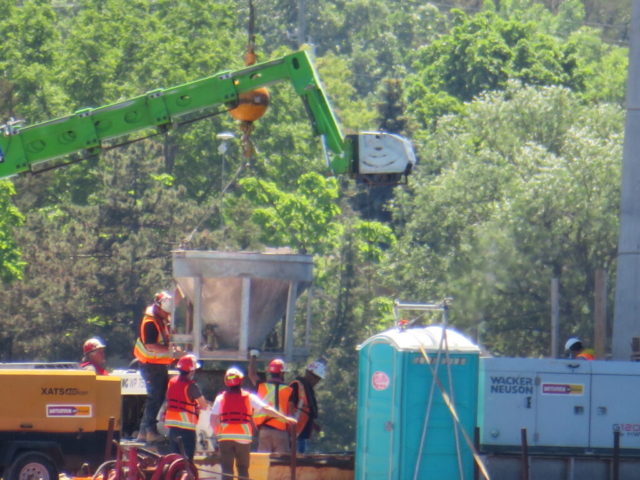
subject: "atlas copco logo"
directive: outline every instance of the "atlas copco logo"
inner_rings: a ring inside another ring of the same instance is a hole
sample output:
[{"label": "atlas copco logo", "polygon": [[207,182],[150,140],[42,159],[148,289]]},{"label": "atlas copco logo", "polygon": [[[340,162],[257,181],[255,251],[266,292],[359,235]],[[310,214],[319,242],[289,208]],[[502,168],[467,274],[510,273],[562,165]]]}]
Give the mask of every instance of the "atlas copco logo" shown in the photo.
[{"label": "atlas copco logo", "polygon": [[87,395],[89,391],[82,391],[77,388],[65,388],[45,387],[41,387],[41,395],[45,395],[49,396],[53,395],[60,396],[68,396]]}]

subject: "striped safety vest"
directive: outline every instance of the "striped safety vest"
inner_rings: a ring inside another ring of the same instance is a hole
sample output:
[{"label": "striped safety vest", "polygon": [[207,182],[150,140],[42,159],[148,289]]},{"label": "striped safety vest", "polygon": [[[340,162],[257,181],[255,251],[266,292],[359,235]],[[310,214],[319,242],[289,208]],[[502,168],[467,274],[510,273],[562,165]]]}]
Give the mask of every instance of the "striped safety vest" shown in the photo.
[{"label": "striped safety vest", "polygon": [[168,365],[172,363],[174,359],[169,351],[162,353],[151,352],[146,348],[145,343],[155,343],[157,342],[147,342],[144,333],[145,327],[149,322],[153,322],[160,333],[160,337],[157,343],[163,345],[168,345],[169,332],[167,327],[162,320],[156,318],[153,312],[153,306],[146,308],[145,315],[140,326],[140,335],[137,340],[133,352],[135,357],[142,363],[161,364]]},{"label": "striped safety vest", "polygon": [[184,377],[179,376],[170,378],[167,391],[167,409],[165,415],[165,427],[174,427],[191,430],[195,430],[198,422],[199,415],[197,402],[189,400],[188,391],[189,386],[195,382]]},{"label": "striped safety vest", "polygon": [[[257,396],[270,406],[287,416],[289,415],[289,399],[292,392],[292,388],[283,383],[261,382],[258,386]],[[255,413],[253,417],[255,425],[259,427],[266,425],[282,431],[287,431],[287,424],[283,420],[261,413]]]},{"label": "striped safety vest", "polygon": [[253,434],[251,415],[252,409],[248,391],[241,390],[240,392],[230,391],[224,392],[222,398],[220,406],[220,424],[216,433],[218,441],[237,441],[241,443],[251,443]]},{"label": "striped safety vest", "polygon": [[296,410],[294,416],[297,421],[297,434],[300,434],[303,430],[310,418],[310,407],[305,386],[300,380],[296,380],[292,383],[298,383],[298,402],[296,406]]}]

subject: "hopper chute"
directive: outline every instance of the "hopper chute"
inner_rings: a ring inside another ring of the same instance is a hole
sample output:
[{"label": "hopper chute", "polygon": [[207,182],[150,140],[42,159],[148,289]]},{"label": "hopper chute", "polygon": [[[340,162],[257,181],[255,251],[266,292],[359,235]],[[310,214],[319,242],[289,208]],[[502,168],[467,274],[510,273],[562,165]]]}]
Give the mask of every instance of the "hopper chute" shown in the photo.
[{"label": "hopper chute", "polygon": [[[257,348],[265,351],[261,358],[278,357],[288,360],[308,355],[306,347],[296,348],[293,341],[295,304],[298,297],[311,285],[313,278],[313,260],[311,256],[297,254],[237,253],[180,250],[173,252],[173,278],[186,300],[186,306],[179,310],[174,327],[178,331],[172,335],[171,342],[180,345],[204,359],[227,360],[246,359],[249,348]],[[309,320],[305,337],[308,339]]]}]

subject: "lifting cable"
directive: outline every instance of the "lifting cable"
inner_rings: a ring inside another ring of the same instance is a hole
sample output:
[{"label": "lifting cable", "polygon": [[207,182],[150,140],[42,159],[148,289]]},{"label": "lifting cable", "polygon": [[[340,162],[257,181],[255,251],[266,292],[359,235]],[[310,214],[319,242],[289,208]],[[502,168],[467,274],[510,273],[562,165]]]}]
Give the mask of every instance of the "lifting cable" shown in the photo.
[{"label": "lifting cable", "polygon": [[251,54],[255,54],[255,11],[252,0],[249,0],[249,19],[248,38],[247,53]]},{"label": "lifting cable", "polygon": [[244,170],[250,168],[248,163],[243,163],[239,167],[231,180],[227,184],[214,201],[210,208],[201,219],[197,225],[188,236],[183,239],[179,247],[182,250],[186,249],[189,243],[192,239],[195,234],[202,225],[206,219],[210,217],[218,205],[229,188],[236,180]]},{"label": "lifting cable", "polygon": [[[439,344],[438,353],[436,361],[436,367],[432,372],[433,380],[431,388],[429,402],[418,455],[416,467],[413,480],[417,480],[418,473],[426,436],[428,423],[434,390],[435,382],[439,380],[437,373],[437,368],[440,363],[442,349],[444,344],[445,362],[447,366],[447,374],[449,383],[451,403],[455,404],[454,391],[451,370],[451,363],[449,355],[448,337],[446,333],[448,325],[448,302],[446,298],[442,303],[443,313],[443,322],[441,338]],[[454,438],[456,449],[458,465],[459,475],[460,480],[464,480],[464,472],[462,464],[462,456],[460,448],[458,428],[455,418],[452,413],[453,420]],[[422,350],[422,343],[419,342],[420,346]]]},{"label": "lifting cable", "polygon": [[[459,428],[464,438],[465,442],[470,450],[479,469],[486,480],[490,480],[490,476],[475,447],[464,427],[461,423],[453,402],[453,386],[451,382],[451,361],[446,361],[448,366],[450,387],[452,392],[451,396],[448,395],[442,383],[437,375],[437,371],[440,361],[443,343],[444,344],[446,357],[448,360],[448,342],[446,338],[446,314],[442,329],[443,333],[438,351],[435,366],[428,356],[420,339],[408,329],[407,331],[413,334],[417,341],[419,348],[433,376],[433,383],[436,384],[441,393],[444,402],[448,408],[453,418],[455,426]],[[414,478],[417,478],[418,471],[424,443],[424,438],[423,436],[418,456]],[[428,420],[430,406],[429,404],[423,435],[426,435],[426,424]],[[456,445],[458,456],[458,460],[460,463],[460,447],[456,439]],[[431,395],[433,392],[433,385],[432,390]]]},{"label": "lifting cable", "polygon": [[275,211],[278,216],[289,232],[289,233],[296,243],[300,252],[301,253],[306,254],[307,250],[306,246],[298,237],[292,227],[284,218],[276,205],[273,201],[271,197],[253,168],[248,163],[247,165],[248,169],[252,172],[259,186],[265,195],[269,203]]},{"label": "lifting cable", "polygon": [[231,180],[227,184],[201,219],[197,225],[192,231],[180,244],[179,249],[186,249],[189,243],[207,218],[211,216],[229,188],[237,179],[243,171],[250,171],[255,178],[258,185],[264,194],[268,202],[289,232],[290,235],[296,243],[298,248],[301,253],[306,253],[307,249],[304,243],[300,241],[296,233],[280,212],[277,206],[264,186],[256,172],[249,162],[245,162],[239,167]]},{"label": "lifting cable", "polygon": [[[441,358],[443,342],[443,338],[441,338],[436,358],[435,367],[432,368],[427,358],[427,363],[430,367],[432,378],[431,388],[429,392],[429,396],[421,438],[414,474],[414,480],[417,480],[423,451],[426,439],[433,400],[436,385],[438,369],[441,363]],[[416,339],[422,351],[422,344],[418,338],[411,332]],[[446,324],[446,319],[444,323]],[[444,333],[444,326],[443,331]]]},{"label": "lifting cable", "polygon": [[[372,221],[371,190],[371,184],[366,184],[367,194],[367,220],[370,225]],[[367,277],[367,295],[371,294],[372,273],[372,269],[366,269]]]}]

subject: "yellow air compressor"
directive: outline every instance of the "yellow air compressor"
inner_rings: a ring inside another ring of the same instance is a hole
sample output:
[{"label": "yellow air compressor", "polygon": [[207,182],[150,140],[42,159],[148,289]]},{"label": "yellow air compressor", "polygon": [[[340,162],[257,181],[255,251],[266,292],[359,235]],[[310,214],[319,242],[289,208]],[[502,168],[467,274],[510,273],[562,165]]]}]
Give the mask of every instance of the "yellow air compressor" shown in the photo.
[{"label": "yellow air compressor", "polygon": [[121,382],[119,377],[97,376],[92,371],[42,368],[35,367],[20,369],[13,367],[5,369],[0,367],[1,402],[0,415],[0,468],[4,480],[22,480],[28,478],[35,478],[43,480],[57,480],[59,472],[79,472],[84,463],[94,469],[103,462],[109,439],[110,418],[114,419],[111,433],[117,439],[121,418]]}]

